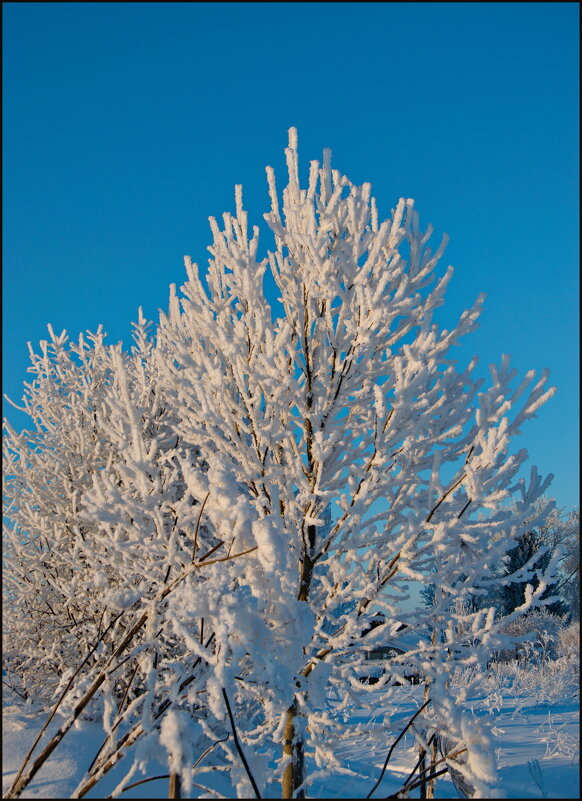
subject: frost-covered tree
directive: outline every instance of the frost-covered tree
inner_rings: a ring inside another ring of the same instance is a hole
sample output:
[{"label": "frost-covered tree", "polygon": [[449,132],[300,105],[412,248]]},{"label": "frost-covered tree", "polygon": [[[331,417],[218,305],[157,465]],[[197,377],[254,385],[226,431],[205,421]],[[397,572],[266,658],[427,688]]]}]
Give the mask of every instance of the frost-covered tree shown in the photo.
[{"label": "frost-covered tree", "polygon": [[[441,304],[452,270],[436,281],[434,275],[445,242],[432,254],[410,200],[400,200],[390,219],[381,222],[368,183],[358,188],[331,167],[329,151],[321,164],[312,161],[307,186],[301,189],[294,129],[286,152],[289,178],[281,206],[272,169],[267,169],[272,208],[265,218],[275,238],[275,250],[259,259],[259,230],[249,230],[240,187],[236,190],[236,215],[224,214],[222,229],[211,219],[214,237],[206,283],[189,259],[182,300],[172,291],[169,314],[161,319],[159,337],[168,391],[178,412],[180,437],[198,443],[208,473],[182,465],[192,497],[207,501],[204,515],[217,536],[241,547],[258,546],[255,559],[233,562],[191,590],[186,582],[172,600],[176,636],[191,629],[198,617],[213,618],[217,638],[207,692],[216,717],[224,715],[223,688],[237,709],[242,738],[260,752],[269,743],[282,749],[275,770],[266,757],[262,772],[267,782],[281,772],[284,797],[303,793],[311,772],[343,767],[328,747],[331,730],[340,737],[342,728],[326,708],[324,687],[335,684],[346,702],[357,687],[357,665],[366,650],[404,620],[419,631],[437,633],[430,648],[395,657],[391,675],[411,665],[431,679],[435,720],[459,738],[461,722],[445,689],[455,664],[482,659],[491,647],[495,628],[493,609],[468,615],[474,635],[470,642],[454,639],[458,629],[450,603],[487,591],[496,563],[522,532],[532,504],[546,487],[533,470],[529,485],[516,477],[527,452],[509,453],[510,439],[554,390],[546,388],[547,372],[532,385],[532,371],[514,388],[508,356],[491,369],[492,385],[486,392],[472,376],[477,359],[459,372],[449,350],[476,325],[482,298],[449,330],[440,331],[432,315]],[[411,578],[424,582],[430,567],[436,588],[434,606],[404,615],[399,602]],[[269,270],[281,295],[273,308],[264,292],[265,271]],[[379,609],[388,621],[365,638],[359,636]],[[322,512],[330,503],[335,515],[331,529],[322,525]],[[544,579],[525,605],[542,596]]]},{"label": "frost-covered tree", "polygon": [[[206,276],[186,258],[187,279],[180,297],[173,286],[168,314],[161,315],[155,347],[148,358],[163,405],[164,433],[143,433],[144,406],[130,358],[112,354],[110,385],[117,388],[100,417],[116,454],[93,475],[83,494],[82,516],[97,529],[93,570],[97,585],[115,575],[121,588],[138,590],[120,604],[125,633],[143,625],[126,658],[141,666],[145,691],[128,706],[141,716],[127,737],[160,735],[173,773],[187,789],[192,779],[190,754],[214,743],[216,763],[228,768],[237,795],[271,794],[279,782],[283,797],[304,797],[313,781],[351,770],[335,747],[345,734],[345,716],[354,705],[373,705],[380,689],[388,706],[397,683],[413,672],[426,678],[425,730],[438,730],[452,747],[467,749],[458,769],[482,797],[495,782],[494,760],[485,729],[462,710],[471,686],[449,692],[458,666],[483,664],[503,639],[493,606],[478,610],[467,601],[490,594],[500,561],[541,513],[534,505],[549,484],[532,469],[529,483],[518,476],[528,453],[509,448],[523,423],[552,395],[545,370],[537,380],[532,370],[517,384],[507,356],[490,369],[490,388],[474,377],[477,358],[459,370],[450,350],[477,326],[482,297],[448,330],[441,330],[432,317],[442,303],[453,269],[435,274],[446,241],[432,253],[411,200],[400,200],[388,219],[381,221],[369,184],[355,185],[331,167],[330,153],[311,163],[306,186],[300,183],[296,132],[292,128],[286,153],[289,180],[280,200],[272,168],[267,171],[272,208],[264,217],[276,243],[264,258],[259,255],[259,229],[249,229],[240,186],[236,190],[236,212],[210,224],[214,238]],[[403,631],[419,635],[419,646],[393,652],[385,677],[372,687],[359,681],[368,651]],[[74,795],[81,798],[116,755],[105,657],[94,667],[91,693],[103,687],[108,744],[90,779]],[[538,579],[505,624],[539,603],[553,573],[553,562],[543,574],[531,564],[521,567],[514,580]],[[410,581],[435,585],[433,603],[403,610]],[[270,301],[264,288],[268,271],[280,295]],[[124,783],[144,762],[140,752]],[[342,699],[339,707],[330,705],[329,692]]]}]

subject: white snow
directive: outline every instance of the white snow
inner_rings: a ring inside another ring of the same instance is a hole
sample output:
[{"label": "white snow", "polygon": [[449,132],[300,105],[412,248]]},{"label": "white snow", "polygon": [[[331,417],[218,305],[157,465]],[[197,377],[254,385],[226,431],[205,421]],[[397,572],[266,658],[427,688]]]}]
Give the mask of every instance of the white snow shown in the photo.
[{"label": "white snow", "polygon": [[[491,694],[473,698],[466,704],[466,713],[494,720],[493,741],[497,764],[496,794],[508,798],[579,798],[579,702],[574,700],[536,703],[535,699],[526,695],[497,697],[497,706],[488,714],[485,707],[493,700]],[[342,798],[365,797],[377,779],[391,742],[421,702],[422,687],[403,687],[399,706],[385,706],[381,690],[371,694],[377,708],[374,715],[354,713],[345,723],[346,737],[341,743],[327,743],[330,752],[345,759],[353,772],[351,776],[329,770],[309,787],[308,796],[316,798]],[[67,798],[71,794],[104,736],[101,726],[94,722],[85,722],[69,733],[23,794],[22,798]],[[4,707],[3,745],[3,789],[4,793],[45,717],[37,710],[12,705]],[[404,780],[417,758],[418,746],[409,731],[395,751],[386,774],[374,797],[380,798],[399,789],[398,779]],[[166,748],[180,758],[178,753],[184,746],[183,728],[186,720],[168,719],[162,730],[158,761],[150,759],[147,776],[167,774]],[[212,797],[200,789],[197,784],[212,789],[223,797],[231,797],[224,774],[208,768],[211,763],[209,758],[206,770],[203,762],[194,777],[191,798]],[[158,798],[167,796],[167,779],[161,779],[122,793],[122,798]],[[127,770],[126,759],[88,794],[87,798],[101,798],[110,793]],[[436,798],[457,797],[453,786],[447,774],[436,781]],[[277,797],[280,788],[273,786],[268,797]],[[136,781],[145,777],[138,773],[132,780]],[[410,796],[419,797],[416,789]]]}]

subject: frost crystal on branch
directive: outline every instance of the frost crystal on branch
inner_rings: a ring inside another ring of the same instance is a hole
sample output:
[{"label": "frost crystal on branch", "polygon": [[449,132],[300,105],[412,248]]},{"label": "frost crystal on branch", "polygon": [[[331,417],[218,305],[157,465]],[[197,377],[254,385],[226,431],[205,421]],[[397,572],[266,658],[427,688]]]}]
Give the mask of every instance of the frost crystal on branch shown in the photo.
[{"label": "frost crystal on branch", "polygon": [[[187,280],[179,293],[172,286],[168,313],[161,316],[154,345],[141,318],[133,354],[81,341],[72,361],[57,338],[33,364],[38,377],[29,389],[28,410],[40,420],[36,435],[7,435],[9,516],[16,522],[7,534],[15,619],[22,625],[33,603],[26,573],[56,606],[54,622],[62,621],[83,587],[84,640],[73,634],[66,660],[45,663],[57,676],[72,665],[109,615],[122,612],[119,635],[148,608],[148,621],[129,648],[125,675],[138,666],[133,716],[148,736],[161,725],[161,740],[187,784],[179,731],[186,731],[185,710],[202,726],[201,747],[221,741],[211,754],[229,768],[233,785],[242,797],[280,781],[284,797],[302,796],[313,777],[349,769],[329,743],[345,735],[344,712],[356,703],[365,706],[380,688],[388,706],[397,681],[421,675],[432,695],[423,721],[446,736],[453,750],[467,749],[460,771],[478,793],[487,794],[496,780],[487,735],[461,708],[470,687],[453,698],[450,688],[457,667],[484,664],[500,640],[495,609],[472,601],[489,597],[499,563],[532,521],[532,509],[549,484],[533,470],[528,484],[517,476],[528,454],[509,450],[514,435],[555,390],[531,371],[518,386],[507,356],[490,368],[491,387],[473,377],[477,359],[458,371],[449,349],[477,326],[482,297],[447,331],[432,320],[454,271],[436,272],[447,240],[432,251],[411,200],[400,199],[388,220],[381,221],[369,183],[357,187],[331,166],[331,153],[310,164],[307,187],[300,184],[296,132],[291,128],[286,156],[289,180],[280,200],[273,170],[266,169],[272,206],[264,218],[274,237],[274,251],[259,255],[259,228],[249,229],[240,186],[235,191],[235,213],[210,222],[213,239],[206,273],[186,258]],[[372,648],[404,636],[408,645],[392,651],[384,674],[373,688],[361,682]],[[436,586],[432,605],[401,606],[413,581]],[[527,594],[519,615],[538,603],[554,569],[552,565]],[[44,614],[34,622],[37,647],[44,650],[52,620]],[[280,294],[273,306],[264,291],[267,270]],[[229,697],[238,737],[231,738],[224,698]],[[55,480],[54,459],[62,466]]]}]

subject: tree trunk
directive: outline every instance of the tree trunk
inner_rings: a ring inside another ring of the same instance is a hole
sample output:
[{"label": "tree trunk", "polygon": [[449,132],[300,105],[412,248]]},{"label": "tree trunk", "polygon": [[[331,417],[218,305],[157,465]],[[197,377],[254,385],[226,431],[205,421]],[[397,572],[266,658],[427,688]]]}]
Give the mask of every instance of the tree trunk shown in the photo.
[{"label": "tree trunk", "polygon": [[[432,773],[434,764],[437,760],[437,743],[438,741],[435,735],[430,749],[430,754],[429,773]],[[426,799],[434,799],[435,795],[435,787],[436,779],[433,778],[427,782],[426,787]]]},{"label": "tree trunk", "polygon": [[[426,783],[422,784],[420,788],[420,798],[425,799],[434,798],[434,779]],[[424,772],[427,766],[427,751],[421,746],[419,746],[420,770],[420,775],[424,777]],[[426,678],[424,688],[423,699],[426,704],[430,695],[430,683],[428,678]],[[428,740],[428,728],[423,731],[424,740]],[[431,641],[434,646],[435,640],[435,631],[433,630]],[[429,768],[428,773],[430,773],[430,768],[435,759],[429,762]],[[434,748],[432,748],[430,753],[434,754]]]},{"label": "tree trunk", "polygon": [[169,779],[169,791],[168,798],[173,799],[179,799],[182,797],[181,792],[181,782],[179,774],[172,772]]},{"label": "tree trunk", "polygon": [[[282,777],[282,799],[305,798],[304,789],[298,790],[304,783],[304,757],[303,732],[298,733],[295,721],[298,715],[297,701],[294,701],[287,711],[284,732],[283,755],[291,759],[285,768]],[[313,575],[314,562],[313,555],[316,538],[316,527],[308,524],[307,531],[309,546],[303,551],[299,574],[299,589],[297,599],[307,603]],[[311,423],[307,419],[307,444],[309,468],[311,473],[313,472],[313,459],[311,453],[311,440],[312,436]],[[308,397],[308,409],[312,406]]]},{"label": "tree trunk", "polygon": [[[426,767],[426,752],[422,745],[419,745],[419,775],[424,778],[424,774]],[[427,786],[425,782],[420,786],[419,795],[420,799],[427,799]]]},{"label": "tree trunk", "polygon": [[[282,781],[282,798],[305,798],[304,790],[297,791],[304,783],[304,755],[303,736],[302,732],[298,733],[295,721],[298,715],[297,704],[295,700],[287,711],[284,732],[283,753],[285,757],[289,757],[290,761],[283,772]],[[312,525],[307,527],[309,546],[309,551],[303,554],[300,570],[298,600],[307,602],[313,574],[314,561],[311,553],[315,545],[316,527]]]},{"label": "tree trunk", "polygon": [[297,789],[303,784],[304,778],[304,763],[303,744],[302,740],[296,737],[295,720],[297,716],[295,704],[288,709],[285,725],[284,732],[283,755],[291,759],[283,771],[282,782],[282,798],[286,799],[299,798],[305,798],[304,790],[300,790],[296,793]]}]

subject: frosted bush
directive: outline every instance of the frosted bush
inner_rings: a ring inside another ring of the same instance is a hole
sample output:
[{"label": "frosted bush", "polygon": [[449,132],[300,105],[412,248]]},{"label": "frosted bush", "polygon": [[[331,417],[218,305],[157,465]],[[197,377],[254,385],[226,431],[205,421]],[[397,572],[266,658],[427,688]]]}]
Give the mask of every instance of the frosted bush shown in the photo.
[{"label": "frosted bush", "polygon": [[534,702],[538,703],[571,700],[579,697],[579,631],[577,624],[559,628],[552,649],[543,647],[547,637],[542,629],[537,645],[529,639],[519,646],[520,650],[517,658],[508,656],[503,661],[495,660],[489,665],[487,672],[481,676],[481,684],[491,698],[527,696]]},{"label": "frosted bush", "polygon": [[579,621],[574,621],[569,625],[564,627],[558,632],[557,643],[557,651],[558,657],[574,661],[579,660],[580,652],[580,625]]},{"label": "frosted bush", "polygon": [[543,607],[534,610],[502,626],[501,632],[515,641],[514,647],[504,649],[498,652],[497,659],[503,661],[516,658],[525,661],[552,658],[556,656],[556,648],[559,637],[565,626],[565,618],[552,614]]}]

